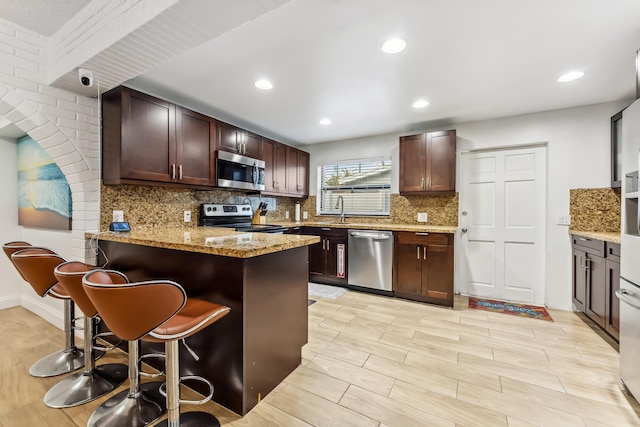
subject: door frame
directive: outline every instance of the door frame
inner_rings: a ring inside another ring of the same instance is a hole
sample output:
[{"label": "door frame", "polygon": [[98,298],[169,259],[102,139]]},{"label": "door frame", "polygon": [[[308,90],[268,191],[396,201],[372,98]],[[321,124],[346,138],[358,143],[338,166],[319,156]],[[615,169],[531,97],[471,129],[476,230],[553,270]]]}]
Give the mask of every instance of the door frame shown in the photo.
[{"label": "door frame", "polygon": [[[549,146],[547,141],[543,141],[531,143],[486,147],[475,149],[471,149],[458,152],[457,163],[457,181],[456,188],[462,190],[462,185],[465,172],[462,167],[462,156],[466,154],[470,154],[533,148],[543,148],[544,152],[543,156],[545,161],[544,176],[545,180],[544,191],[543,195],[545,206],[542,220],[543,224],[543,229],[541,234],[543,239],[542,245],[545,255],[547,252],[547,231],[548,188],[548,150]],[[454,248],[454,294],[463,295],[469,295],[469,289],[470,273],[467,266],[462,261],[467,259],[465,252],[468,248],[464,243],[462,229],[466,225],[463,219],[462,210],[466,195],[459,191],[458,196],[458,226],[455,233],[454,240],[455,243]],[[544,305],[547,307],[548,297],[546,277],[547,269],[546,254],[543,258],[542,274],[544,297]]]}]

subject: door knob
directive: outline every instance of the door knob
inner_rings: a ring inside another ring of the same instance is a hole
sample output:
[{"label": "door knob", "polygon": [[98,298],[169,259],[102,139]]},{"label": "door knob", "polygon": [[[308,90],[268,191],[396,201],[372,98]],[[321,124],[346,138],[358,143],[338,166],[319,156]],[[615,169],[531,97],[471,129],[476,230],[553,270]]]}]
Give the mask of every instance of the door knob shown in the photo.
[{"label": "door knob", "polygon": [[462,233],[465,233],[469,230],[465,227],[464,227],[461,229]]}]

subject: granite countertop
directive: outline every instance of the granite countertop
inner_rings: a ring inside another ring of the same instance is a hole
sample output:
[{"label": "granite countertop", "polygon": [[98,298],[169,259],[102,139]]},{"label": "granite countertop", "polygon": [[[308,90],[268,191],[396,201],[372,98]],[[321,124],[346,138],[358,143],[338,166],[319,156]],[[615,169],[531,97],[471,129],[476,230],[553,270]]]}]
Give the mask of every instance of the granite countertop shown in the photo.
[{"label": "granite countertop", "polygon": [[[210,254],[238,258],[249,258],[267,254],[309,245],[320,242],[320,238],[316,236],[272,234],[268,233],[244,233],[231,230],[227,228],[207,227],[195,227],[193,228],[161,228],[134,230],[128,233],[101,232],[97,238],[101,240],[134,244],[146,246]],[[84,233],[86,238],[94,238],[95,233]]]},{"label": "granite countertop", "polygon": [[615,243],[619,244],[621,240],[620,232],[601,232],[583,231],[573,230],[569,229],[569,234],[593,239],[600,240],[611,243]]},{"label": "granite countertop", "polygon": [[443,226],[423,224],[374,223],[359,223],[319,222],[313,222],[309,221],[297,222],[278,222],[266,221],[270,224],[279,225],[287,227],[307,226],[312,227],[344,228],[351,229],[389,231],[427,232],[453,234],[457,231],[457,226]]}]

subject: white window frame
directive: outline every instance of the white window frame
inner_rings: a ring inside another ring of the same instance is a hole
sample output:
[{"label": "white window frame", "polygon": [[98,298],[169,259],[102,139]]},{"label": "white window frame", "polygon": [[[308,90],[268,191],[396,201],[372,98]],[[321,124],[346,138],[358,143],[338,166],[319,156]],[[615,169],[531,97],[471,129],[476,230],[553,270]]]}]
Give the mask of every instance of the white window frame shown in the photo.
[{"label": "white window frame", "polygon": [[324,199],[323,191],[329,191],[323,180],[323,170],[325,167],[338,165],[339,170],[341,165],[348,165],[356,163],[364,163],[383,162],[388,164],[389,176],[389,183],[364,185],[360,184],[355,184],[351,187],[343,185],[341,187],[345,190],[351,190],[351,192],[365,192],[368,190],[386,190],[386,194],[381,195],[385,198],[382,200],[383,210],[355,210],[347,208],[351,203],[346,199],[344,214],[350,216],[390,216],[391,200],[391,174],[392,160],[389,155],[384,157],[379,157],[345,160],[341,160],[318,165],[317,172],[316,215],[340,215],[340,208],[336,209],[336,204],[332,202],[337,199],[337,195],[328,206],[323,209],[322,202]]}]

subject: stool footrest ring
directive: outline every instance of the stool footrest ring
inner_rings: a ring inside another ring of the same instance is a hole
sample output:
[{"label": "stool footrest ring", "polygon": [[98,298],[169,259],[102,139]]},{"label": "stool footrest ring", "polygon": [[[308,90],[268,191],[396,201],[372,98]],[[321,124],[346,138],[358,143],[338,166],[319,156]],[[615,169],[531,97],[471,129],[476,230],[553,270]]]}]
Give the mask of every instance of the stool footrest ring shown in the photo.
[{"label": "stool footrest ring", "polygon": [[[163,360],[166,367],[166,355],[163,353],[151,353],[140,356],[138,360],[141,362],[146,359],[150,359],[155,358]],[[145,372],[140,369],[139,374],[144,377],[149,378],[156,378],[165,375],[165,371],[161,371],[154,373]]]},{"label": "stool footrest ring", "polygon": [[[211,400],[214,392],[214,387],[211,382],[204,378],[200,376],[191,375],[187,375],[180,378],[180,384],[185,380],[193,380],[202,382],[208,385],[210,390],[209,394],[204,399],[200,400],[187,400],[179,399],[179,404],[186,404],[201,405],[206,403]],[[160,386],[159,391],[162,395],[166,397],[166,382]]]},{"label": "stool footrest ring", "polygon": [[[97,344],[97,343],[93,346],[95,350],[107,352],[105,351],[110,351],[118,347],[122,342],[122,339],[118,342],[110,346],[103,346]],[[105,332],[101,333],[95,334],[94,339],[98,340],[97,339],[109,336],[113,336],[115,335],[111,332]]]}]

